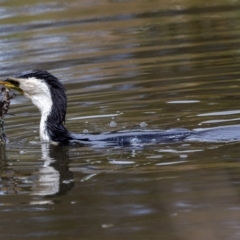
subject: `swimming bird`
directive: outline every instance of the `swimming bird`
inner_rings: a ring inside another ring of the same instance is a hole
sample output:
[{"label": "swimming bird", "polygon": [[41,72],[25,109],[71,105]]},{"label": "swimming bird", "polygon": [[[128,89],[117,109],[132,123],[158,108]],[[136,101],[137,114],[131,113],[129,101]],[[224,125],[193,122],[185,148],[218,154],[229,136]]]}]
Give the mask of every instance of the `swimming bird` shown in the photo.
[{"label": "swimming bird", "polygon": [[33,70],[29,71],[26,71],[13,77],[9,77],[4,82],[0,81],[1,84],[11,89],[15,89],[24,94],[27,98],[31,99],[32,103],[38,108],[41,114],[40,127],[39,129],[41,141],[50,142],[57,144],[66,145],[77,142],[87,144],[106,143],[110,145],[120,145],[140,143],[159,142],[173,142],[194,139],[202,141],[219,141],[240,140],[240,126],[236,127],[233,126],[220,128],[215,128],[198,131],[193,131],[185,129],[156,130],[122,131],[113,133],[87,134],[78,134],[69,132],[65,126],[65,119],[67,107],[67,99],[66,92],[61,82],[54,76],[47,71],[43,70]]}]

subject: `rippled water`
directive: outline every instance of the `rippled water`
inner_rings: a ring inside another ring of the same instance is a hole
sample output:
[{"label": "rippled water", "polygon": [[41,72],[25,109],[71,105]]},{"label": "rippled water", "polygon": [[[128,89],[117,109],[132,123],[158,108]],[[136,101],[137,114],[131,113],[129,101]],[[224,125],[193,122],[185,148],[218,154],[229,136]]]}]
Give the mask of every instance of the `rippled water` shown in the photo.
[{"label": "rippled water", "polygon": [[[74,132],[98,132],[127,129],[168,129],[174,127],[183,127],[191,129],[239,124],[240,32],[240,6],[237,1],[112,1],[23,1],[1,1],[0,18],[1,74],[2,78],[30,69],[45,69],[57,76],[64,83],[68,96],[67,128]],[[47,239],[120,239],[124,237],[134,239],[239,239],[240,183],[240,152],[239,143],[185,143],[161,144],[126,147],[58,147],[40,143],[38,130],[39,124],[39,113],[30,101],[19,95],[12,102],[11,111],[16,116],[7,116],[5,126],[10,143],[0,148],[1,157],[0,200],[0,239],[30,238]]]}]

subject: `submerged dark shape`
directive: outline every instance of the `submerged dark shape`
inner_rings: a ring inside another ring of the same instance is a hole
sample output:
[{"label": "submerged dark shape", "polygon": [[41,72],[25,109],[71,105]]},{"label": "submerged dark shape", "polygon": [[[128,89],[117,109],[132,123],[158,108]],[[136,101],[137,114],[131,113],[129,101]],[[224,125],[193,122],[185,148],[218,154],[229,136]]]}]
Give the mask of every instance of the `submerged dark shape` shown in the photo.
[{"label": "submerged dark shape", "polygon": [[177,129],[164,130],[134,131],[123,131],[112,133],[88,134],[76,134],[68,131],[65,126],[65,118],[67,106],[67,99],[64,87],[58,79],[47,71],[41,70],[35,70],[31,71],[28,71],[7,79],[4,83],[21,92],[26,96],[31,99],[33,103],[41,111],[40,134],[41,140],[48,142],[53,142],[62,145],[67,145],[73,143],[107,145],[122,145],[150,143],[165,143],[183,141],[213,141],[217,142],[222,141],[226,142],[231,141],[240,141],[240,125],[221,127],[197,130]]},{"label": "submerged dark shape", "polygon": [[165,143],[188,142],[231,142],[240,141],[240,125],[231,125],[233,126],[228,126],[208,128],[202,129],[190,130],[182,128],[178,128],[167,130],[156,130],[134,131],[121,131],[114,133],[104,133],[96,135],[94,134],[82,135],[84,134],[70,134],[71,139],[69,139],[69,142],[73,142],[87,143],[100,146],[108,146],[110,145],[117,146],[140,145],[150,143]]},{"label": "submerged dark shape", "polygon": [[1,90],[2,97],[0,103],[0,142],[7,142],[8,140],[5,133],[4,124],[4,117],[8,112],[10,104],[10,100],[12,99],[14,95],[9,93],[9,92],[8,88],[4,87],[2,87]]}]

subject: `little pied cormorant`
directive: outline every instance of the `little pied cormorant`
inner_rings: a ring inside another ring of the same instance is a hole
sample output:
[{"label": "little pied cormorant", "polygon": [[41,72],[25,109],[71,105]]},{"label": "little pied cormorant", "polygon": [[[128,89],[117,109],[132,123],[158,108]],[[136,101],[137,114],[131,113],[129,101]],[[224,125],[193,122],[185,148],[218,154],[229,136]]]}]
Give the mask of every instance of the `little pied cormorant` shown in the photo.
[{"label": "little pied cormorant", "polygon": [[[67,105],[67,98],[65,90],[60,81],[54,76],[48,72],[43,70],[35,70],[31,71],[27,71],[13,77],[9,77],[4,82],[0,81],[0,83],[11,89],[15,89],[24,94],[27,98],[31,99],[32,103],[41,111],[40,132],[40,137],[42,141],[52,142],[63,145],[66,145],[73,142],[96,144],[100,142],[105,142],[110,145],[125,145],[135,143],[162,142],[173,142],[192,139],[203,141],[219,141],[240,140],[240,126],[221,127],[198,131],[193,131],[185,129],[172,129],[164,131],[160,130],[136,131],[122,131],[114,133],[88,134],[76,134],[68,131],[65,126],[65,120]],[[221,139],[219,139],[219,134],[221,134]]]}]

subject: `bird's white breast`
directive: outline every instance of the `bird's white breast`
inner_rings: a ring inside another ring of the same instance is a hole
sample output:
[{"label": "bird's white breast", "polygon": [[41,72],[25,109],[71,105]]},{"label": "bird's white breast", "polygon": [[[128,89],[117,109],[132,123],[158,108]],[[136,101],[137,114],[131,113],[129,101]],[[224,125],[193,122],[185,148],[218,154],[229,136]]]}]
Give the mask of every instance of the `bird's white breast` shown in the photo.
[{"label": "bird's white breast", "polygon": [[53,103],[52,101],[51,94],[50,90],[47,84],[42,80],[37,79],[33,77],[31,78],[25,79],[21,79],[19,87],[23,90],[24,94],[27,98],[31,99],[32,103],[39,109],[41,113],[40,130],[40,134],[41,140],[46,141],[50,141],[50,137],[49,137],[47,132],[46,125],[47,118],[51,111]]}]

